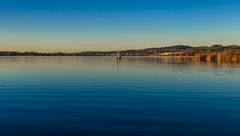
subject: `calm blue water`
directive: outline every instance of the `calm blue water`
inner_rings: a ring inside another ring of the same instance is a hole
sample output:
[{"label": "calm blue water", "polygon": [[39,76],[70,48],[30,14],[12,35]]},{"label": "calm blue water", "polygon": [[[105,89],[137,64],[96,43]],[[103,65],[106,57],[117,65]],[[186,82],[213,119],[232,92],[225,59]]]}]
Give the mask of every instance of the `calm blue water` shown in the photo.
[{"label": "calm blue water", "polygon": [[192,136],[213,135],[240,136],[240,65],[236,64],[196,64],[191,61],[178,61],[171,58],[137,57],[125,57],[122,61],[118,63],[111,57],[0,57],[0,136],[22,135],[27,136],[95,136],[173,136],[177,135]]}]

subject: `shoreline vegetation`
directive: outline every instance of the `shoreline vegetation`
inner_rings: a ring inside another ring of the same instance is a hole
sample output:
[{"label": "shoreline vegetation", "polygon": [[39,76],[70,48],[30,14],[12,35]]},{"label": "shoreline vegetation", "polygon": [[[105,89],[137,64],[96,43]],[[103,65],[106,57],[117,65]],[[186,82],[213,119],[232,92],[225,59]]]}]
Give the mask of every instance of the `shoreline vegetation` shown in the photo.
[{"label": "shoreline vegetation", "polygon": [[[200,62],[203,61],[210,62],[227,63],[236,62],[240,62],[240,46],[236,45],[222,46],[224,45],[214,45],[209,47],[207,46],[195,47],[183,45],[178,45],[174,46],[165,47],[157,48],[151,48],[136,50],[125,50],[119,51],[122,57],[123,56],[173,56],[184,59],[186,58],[190,58]],[[53,53],[31,52],[24,52],[4,51],[0,51],[0,56],[115,56],[117,55],[117,51],[89,51],[70,53],[65,53],[61,52]]]}]

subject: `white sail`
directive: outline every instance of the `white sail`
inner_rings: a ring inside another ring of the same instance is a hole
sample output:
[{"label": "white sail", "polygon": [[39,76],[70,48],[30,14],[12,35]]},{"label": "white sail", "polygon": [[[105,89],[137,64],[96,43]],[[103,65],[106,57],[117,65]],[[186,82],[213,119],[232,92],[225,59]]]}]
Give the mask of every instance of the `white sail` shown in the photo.
[{"label": "white sail", "polygon": [[121,59],[121,56],[119,50],[117,53],[116,59]]}]

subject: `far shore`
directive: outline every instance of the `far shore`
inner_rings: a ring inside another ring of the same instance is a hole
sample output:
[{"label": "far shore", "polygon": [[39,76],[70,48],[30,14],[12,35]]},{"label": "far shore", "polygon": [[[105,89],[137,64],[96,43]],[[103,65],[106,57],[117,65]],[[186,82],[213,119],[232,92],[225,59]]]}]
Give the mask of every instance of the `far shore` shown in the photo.
[{"label": "far shore", "polygon": [[214,45],[209,47],[205,46],[195,47],[183,45],[177,45],[175,46],[164,47],[158,48],[151,48],[135,50],[131,50],[109,51],[88,51],[82,52],[68,53],[60,52],[52,53],[32,52],[28,52],[6,51],[0,51],[0,56],[116,56],[118,52],[119,52],[121,56],[156,56],[154,57],[161,56],[170,56],[180,58],[193,59],[196,61],[208,61],[223,62],[236,61],[240,61],[240,46],[236,45],[222,46],[224,45]]}]

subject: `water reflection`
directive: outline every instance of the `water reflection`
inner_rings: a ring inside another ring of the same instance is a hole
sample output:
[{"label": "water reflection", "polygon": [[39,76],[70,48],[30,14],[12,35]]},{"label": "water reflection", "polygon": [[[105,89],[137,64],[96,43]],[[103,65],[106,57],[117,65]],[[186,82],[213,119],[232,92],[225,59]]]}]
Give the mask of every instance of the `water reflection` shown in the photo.
[{"label": "water reflection", "polygon": [[[13,72],[20,71],[25,69],[33,72],[37,70],[41,71],[41,68],[44,72],[44,69],[50,71],[67,71],[71,73],[75,72],[79,72],[79,70],[83,71],[87,70],[88,71],[92,70],[95,71],[100,71],[104,72],[108,70],[114,70],[115,67],[119,70],[123,70],[130,69],[135,70],[140,69],[160,71],[184,72],[192,71],[193,72],[202,72],[206,70],[213,72],[218,71],[226,73],[231,73],[239,74],[240,63],[228,63],[208,62],[196,61],[190,57],[157,57],[153,57],[125,57],[121,60],[117,60],[113,57],[0,57],[0,62],[1,68],[0,72],[3,71],[9,71],[12,69]],[[10,69],[9,65],[12,65]]]},{"label": "water reflection", "polygon": [[167,64],[180,65],[187,65],[185,66],[194,65],[208,66],[217,67],[224,67],[222,66],[231,67],[239,67],[240,65],[239,61],[219,62],[209,61],[203,62],[205,61],[197,61],[190,57],[174,57],[165,56],[161,57],[125,57],[121,60],[116,60],[112,57],[0,57],[0,64],[39,64],[52,65],[56,64],[61,65],[67,64],[65,65],[83,64],[86,66],[91,65],[98,64],[106,65],[106,66],[114,63],[114,60],[118,68],[121,64],[122,63],[126,64],[128,63],[129,65],[138,63],[139,64],[152,66],[157,65]]},{"label": "water reflection", "polygon": [[0,57],[0,136],[22,135],[27,136],[63,135],[112,136],[147,136],[149,135],[154,136],[165,135],[169,136],[182,135],[200,136],[205,135],[239,135],[240,117],[240,95],[239,88],[240,72],[238,64],[228,64],[206,63],[202,62],[198,63],[189,58],[157,57],[125,57],[120,61],[116,61],[114,57]]},{"label": "water reflection", "polygon": [[[226,62],[218,61],[200,61],[191,57],[176,57],[166,56],[162,56],[156,57],[158,56],[149,57],[141,56],[135,57],[137,56],[132,57],[128,56],[127,58],[126,56],[122,59],[125,61],[134,62],[138,61],[137,62],[161,63],[172,64],[216,64],[220,65],[225,64],[240,64],[240,60],[224,61]],[[93,61],[100,61],[104,60],[101,58],[104,58],[106,60],[113,60],[115,59],[112,57],[84,57],[86,56],[78,57],[66,57],[55,56],[47,57],[45,56],[41,57],[37,56],[39,57],[0,57],[0,63],[26,63],[24,64],[33,63],[50,63],[54,62],[58,63],[65,62],[76,62],[76,60],[78,60],[84,62],[89,61],[89,58],[92,58]],[[117,64],[121,62],[121,60],[115,60],[117,63]]]},{"label": "water reflection", "polygon": [[162,56],[160,57],[125,57],[124,60],[125,61],[133,63],[143,63],[148,64],[150,65],[155,63],[156,64],[176,64],[193,65],[201,65],[217,67],[219,66],[220,67],[224,66],[233,67],[238,67],[240,66],[240,62],[238,61],[219,62],[209,61],[200,61],[196,60],[191,57],[176,57],[166,56]]}]

